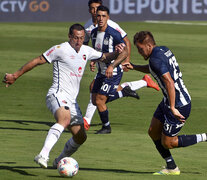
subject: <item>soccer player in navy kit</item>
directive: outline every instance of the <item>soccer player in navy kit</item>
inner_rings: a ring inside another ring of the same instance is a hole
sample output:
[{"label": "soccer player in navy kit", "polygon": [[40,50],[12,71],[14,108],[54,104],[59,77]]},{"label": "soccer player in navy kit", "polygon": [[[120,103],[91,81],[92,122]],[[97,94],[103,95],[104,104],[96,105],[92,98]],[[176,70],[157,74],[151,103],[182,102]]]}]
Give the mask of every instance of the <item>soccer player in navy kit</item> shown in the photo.
[{"label": "soccer player in navy kit", "polygon": [[[111,129],[109,119],[108,111],[106,103],[114,100],[120,97],[120,92],[122,97],[129,96],[125,92],[123,87],[123,91],[116,91],[119,85],[123,74],[123,70],[121,64],[115,67],[108,63],[99,63],[99,61],[96,65],[98,70],[92,90],[92,103],[97,106],[99,115],[102,122],[102,128],[95,133],[98,134],[102,134],[111,133]],[[107,24],[109,17],[109,9],[104,6],[99,6],[97,9],[97,15],[98,27],[94,28],[91,33],[92,44],[93,48],[98,51],[106,53],[115,51],[115,46],[119,44],[124,43],[123,39],[120,33],[116,30]],[[107,78],[104,74],[109,73],[114,76],[111,78]],[[135,91],[134,90],[135,97],[139,98]]]},{"label": "soccer player in navy kit", "polygon": [[169,150],[170,149],[181,147],[185,147],[201,142],[206,141],[206,133],[201,134],[189,135],[178,135],[178,134],[185,123],[190,114],[191,108],[191,98],[186,87],[182,79],[182,75],[175,57],[171,50],[164,46],[156,46],[154,38],[151,32],[147,31],[142,31],[135,34],[134,39],[134,43],[137,48],[139,53],[143,56],[145,60],[149,59],[149,65],[139,65],[129,64],[127,68],[132,69],[146,73],[150,72],[157,81],[159,85],[162,90],[164,97],[160,104],[158,106],[153,116],[148,132],[156,147],[161,156],[165,159],[167,165],[164,169],[158,172],[154,173],[154,175],[179,175],[180,171],[173,158]]},{"label": "soccer player in navy kit", "polygon": [[[102,0],[90,0],[88,1],[89,13],[91,14],[91,18],[88,20],[84,26],[85,30],[85,37],[84,44],[88,44],[89,41],[91,37],[91,33],[94,28],[98,27],[97,16],[97,8],[103,4]],[[138,80],[129,82],[125,82],[121,84],[120,85],[117,89],[117,91],[122,91],[123,88],[125,90],[123,91],[128,91],[128,93],[133,93],[130,95],[134,95],[136,94],[132,92],[141,88],[146,87],[155,88],[153,89],[159,90],[159,86],[153,81],[149,75],[145,75],[141,80]],[[95,79],[91,82],[90,87],[90,100],[87,107],[86,112],[83,118],[84,120],[84,126],[86,130],[89,130],[92,119],[94,114],[96,110],[96,106],[93,105],[92,100],[92,89]],[[126,46],[128,54],[127,58],[121,63],[124,64],[127,62],[130,62],[131,44],[127,36],[127,33],[115,22],[108,18],[107,23],[108,25],[119,32],[121,35]],[[99,134],[111,133],[109,132],[111,131],[106,130],[100,131],[99,130]],[[128,69],[123,66],[122,67],[124,72],[128,71]],[[91,66],[90,65],[91,71],[95,71],[95,67]],[[118,97],[122,99],[122,96]],[[130,88],[131,88],[132,91],[130,91]],[[125,87],[128,86],[130,86],[129,87]]]}]

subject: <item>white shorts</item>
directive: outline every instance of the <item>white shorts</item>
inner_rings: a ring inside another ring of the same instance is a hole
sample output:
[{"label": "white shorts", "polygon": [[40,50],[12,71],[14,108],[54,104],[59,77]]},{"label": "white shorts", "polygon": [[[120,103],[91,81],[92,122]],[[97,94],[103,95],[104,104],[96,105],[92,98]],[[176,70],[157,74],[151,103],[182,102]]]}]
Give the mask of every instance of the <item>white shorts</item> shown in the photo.
[{"label": "white shorts", "polygon": [[46,98],[46,104],[48,108],[53,114],[54,115],[57,110],[61,107],[69,108],[70,109],[71,119],[70,125],[76,125],[83,124],[83,117],[80,109],[78,103],[74,103],[69,100],[66,98],[61,94],[51,94],[53,95],[48,95]]}]

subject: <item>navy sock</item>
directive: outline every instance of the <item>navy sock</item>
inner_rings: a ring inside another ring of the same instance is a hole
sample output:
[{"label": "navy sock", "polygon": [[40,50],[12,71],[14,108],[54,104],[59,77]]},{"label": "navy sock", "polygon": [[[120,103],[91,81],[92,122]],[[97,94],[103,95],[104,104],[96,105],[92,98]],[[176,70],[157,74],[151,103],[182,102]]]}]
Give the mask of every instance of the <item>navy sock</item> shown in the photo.
[{"label": "navy sock", "polygon": [[166,160],[167,168],[170,169],[175,169],[176,167],[176,165],[174,159],[173,159],[169,150],[170,149],[165,149],[161,143],[161,140],[156,140],[158,141],[154,141],[154,143],[158,151],[162,157],[162,158]]},{"label": "navy sock", "polygon": [[112,95],[114,96],[108,96],[106,103],[113,101],[119,98],[119,96],[118,92],[117,92]]},{"label": "navy sock", "polygon": [[106,110],[102,112],[99,112],[99,115],[103,125],[106,126],[110,126],[108,115],[108,110]]},{"label": "navy sock", "polygon": [[182,135],[178,136],[178,147],[185,147],[196,144],[197,143],[197,139],[196,135]]}]

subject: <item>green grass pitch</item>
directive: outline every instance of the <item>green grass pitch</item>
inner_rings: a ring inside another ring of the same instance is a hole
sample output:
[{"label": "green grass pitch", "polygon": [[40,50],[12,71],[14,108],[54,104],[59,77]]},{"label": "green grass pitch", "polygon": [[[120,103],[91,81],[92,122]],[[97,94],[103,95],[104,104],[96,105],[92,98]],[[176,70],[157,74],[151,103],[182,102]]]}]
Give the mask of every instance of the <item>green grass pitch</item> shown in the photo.
[{"label": "green grass pitch", "polygon": [[[88,138],[85,144],[72,156],[78,161],[80,168],[79,173],[72,179],[81,180],[125,180],[166,179],[166,177],[158,177],[152,176],[153,172],[160,170],[165,163],[156,150],[151,140],[147,134],[149,124],[154,111],[162,97],[162,93],[148,88],[144,88],[138,91],[141,99],[137,100],[132,98],[123,98],[108,104],[109,114],[112,127],[112,134],[108,135],[96,135],[93,133],[101,127],[99,117],[96,111],[90,130],[87,132]],[[49,128],[55,121],[45,104],[45,97],[52,80],[52,65],[43,65],[29,72],[22,77],[13,85],[8,88],[1,82],[0,90],[0,179],[19,179],[23,180],[28,179],[32,180],[39,179],[61,179],[56,169],[41,169],[38,165],[33,162],[34,157],[41,149]],[[160,24],[141,22],[121,22],[120,25],[128,34],[129,39],[133,42],[133,36],[137,31],[144,30],[150,30],[154,35],[158,45],[166,45],[174,52],[182,72],[184,81],[192,97],[192,112],[190,117],[187,121],[180,134],[193,134],[203,132],[207,132],[207,93],[206,89],[207,85],[207,25],[201,25],[200,22],[193,22],[187,25],[179,24]],[[46,50],[52,46],[68,40],[67,34],[68,28],[72,23],[0,23],[0,77],[2,81],[5,72],[12,73],[19,68],[29,60],[40,55]],[[178,177],[167,177],[168,179],[199,180],[207,178],[207,143],[201,143],[190,147],[177,149],[171,151],[177,164],[181,170],[181,175]],[[89,66],[87,66],[81,85],[78,101],[84,115],[89,99],[89,85],[96,74],[89,71]],[[70,133],[66,131],[62,135],[50,154],[49,166],[51,166],[54,159],[61,151],[67,139],[71,137]],[[124,74],[122,82],[138,80],[142,78],[144,74],[135,71],[131,71]],[[144,64],[146,63],[132,44],[131,61],[136,64]]]}]

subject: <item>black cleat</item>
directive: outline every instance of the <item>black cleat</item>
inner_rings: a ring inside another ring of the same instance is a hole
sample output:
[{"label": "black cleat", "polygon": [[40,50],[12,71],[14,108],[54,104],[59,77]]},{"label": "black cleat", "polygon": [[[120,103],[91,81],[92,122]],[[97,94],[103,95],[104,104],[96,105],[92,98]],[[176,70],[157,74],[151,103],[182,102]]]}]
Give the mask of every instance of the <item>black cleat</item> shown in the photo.
[{"label": "black cleat", "polygon": [[110,134],[111,132],[111,127],[109,126],[101,126],[103,127],[94,134]]},{"label": "black cleat", "polygon": [[122,91],[124,97],[133,97],[139,99],[140,99],[139,95],[135,92],[137,91],[130,90],[132,89],[128,86],[127,86],[123,88]]}]

